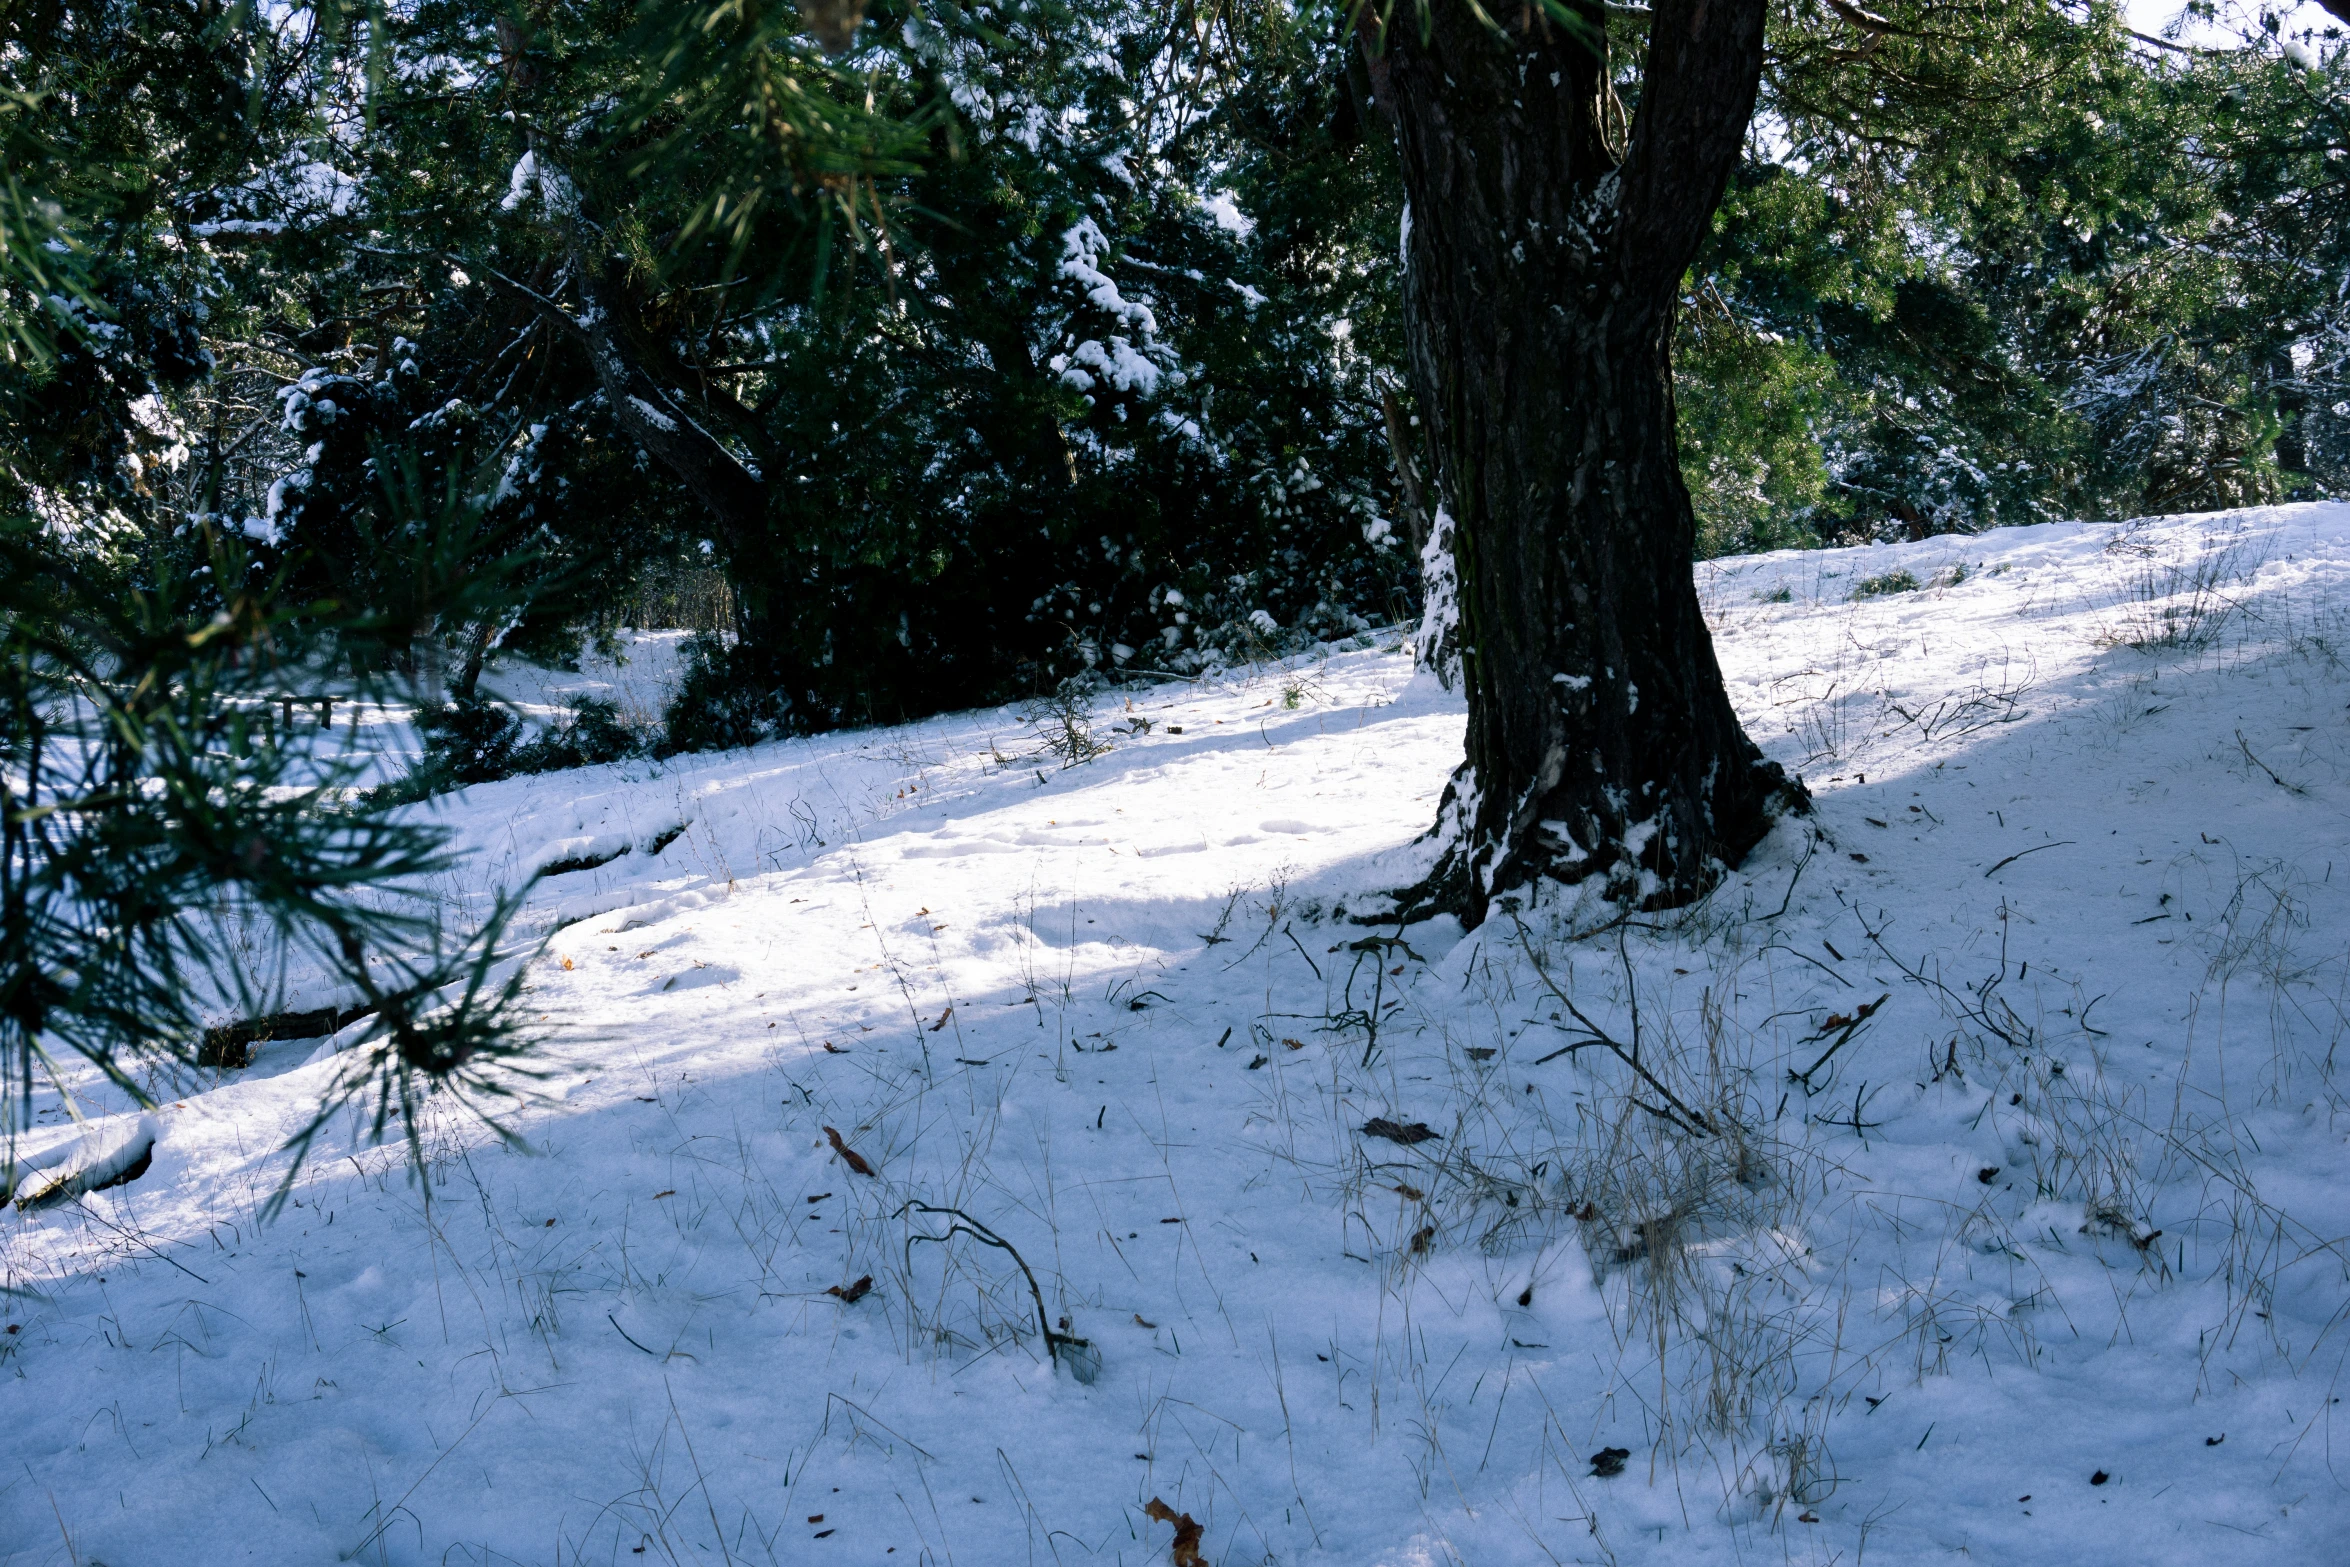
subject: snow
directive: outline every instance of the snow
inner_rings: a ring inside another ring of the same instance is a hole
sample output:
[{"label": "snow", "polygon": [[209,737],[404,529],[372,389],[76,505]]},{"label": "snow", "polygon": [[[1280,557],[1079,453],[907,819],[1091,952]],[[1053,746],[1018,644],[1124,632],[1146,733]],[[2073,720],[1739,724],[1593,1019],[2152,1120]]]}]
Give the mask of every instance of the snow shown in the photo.
[{"label": "snow", "polygon": [[635,408],[642,419],[652,428],[673,434],[679,426],[663,411],[642,397],[631,395],[627,399]]},{"label": "snow", "polygon": [[562,169],[540,163],[534,150],[526,150],[510,171],[509,186],[499,205],[500,211],[511,212],[521,207],[535,192],[541,201],[543,214],[548,221],[561,223],[577,215],[580,200],[575,185]]},{"label": "snow", "polygon": [[[0,1561],[721,1561],[1164,1562],[1154,1498],[1201,1522],[1211,1563],[2323,1561],[2350,1531],[2339,1459],[2350,1200],[2335,1053],[2349,984],[2349,506],[2307,506],[1718,561],[1698,570],[1725,672],[1751,733],[1810,782],[1817,818],[1786,823],[1697,909],[1616,926],[1569,895],[1484,925],[1359,926],[1336,915],[1412,879],[1461,741],[1463,712],[1394,635],[1210,682],[1121,688],[1094,704],[1102,757],[1062,769],[1013,710],[485,785],[430,805],[471,854],[453,907],[550,862],[593,860],[532,890],[537,1081],[511,1147],[452,1114],[421,1127],[426,1177],[337,1124],[273,1223],[259,1213],[339,1056],[318,1039],[261,1045],[254,1067],[171,1084],[143,1175],[4,1222],[13,1478],[0,1478]],[[70,1076],[85,1127],[46,1094],[23,1163],[122,1149],[141,1119],[100,1085]],[[1048,1359],[1020,1266],[947,1210],[1008,1241],[1100,1367],[1084,1384]],[[1919,590],[1855,598],[1856,584],[1904,570]],[[1670,1130],[1680,1105],[1721,1131]]]},{"label": "snow", "polygon": [[1093,218],[1086,216],[1062,234],[1063,256],[1058,272],[1080,285],[1090,303],[1138,332],[1146,340],[1157,334],[1156,314],[1145,304],[1125,299],[1114,280],[1098,264],[1110,248],[1109,241]]},{"label": "snow", "polygon": [[1240,240],[1245,240],[1251,236],[1256,226],[1255,221],[1240,209],[1236,192],[1220,190],[1215,192],[1203,203],[1203,207],[1219,229]]}]

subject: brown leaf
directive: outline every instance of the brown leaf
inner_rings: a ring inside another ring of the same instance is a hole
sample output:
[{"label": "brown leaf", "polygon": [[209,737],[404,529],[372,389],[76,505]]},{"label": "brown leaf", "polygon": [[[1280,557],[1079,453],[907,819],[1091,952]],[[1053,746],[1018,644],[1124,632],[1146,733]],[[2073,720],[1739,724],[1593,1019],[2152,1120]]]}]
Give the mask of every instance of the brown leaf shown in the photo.
[{"label": "brown leaf", "polygon": [[823,1126],[823,1130],[829,1140],[831,1146],[853,1172],[869,1177],[874,1177],[876,1173],[872,1166],[859,1154],[847,1145],[838,1131],[830,1126]]},{"label": "brown leaf", "polygon": [[1399,1183],[1392,1189],[1399,1194],[1411,1200],[1418,1201],[1425,1201],[1425,1193],[1407,1183]]},{"label": "brown leaf", "polygon": [[839,1299],[845,1304],[853,1305],[871,1291],[874,1281],[869,1274],[844,1287],[837,1285],[828,1288],[824,1293]]},{"label": "brown leaf", "polygon": [[1155,1330],[1158,1325],[1143,1318],[1140,1314],[1136,1313],[1133,1318],[1136,1325],[1147,1330]]},{"label": "brown leaf", "polygon": [[561,959],[561,969],[567,972],[573,971],[575,966],[573,959],[567,956]]},{"label": "brown leaf", "polygon": [[847,1051],[827,1040],[822,1043],[823,1050],[828,1053],[848,1053]]},{"label": "brown leaf", "polygon": [[1175,1531],[1171,1549],[1171,1567],[1209,1567],[1199,1550],[1204,1528],[1187,1514],[1176,1512],[1155,1496],[1144,1508],[1147,1517],[1171,1524]]},{"label": "brown leaf", "polygon": [[951,1018],[954,1008],[950,1004],[942,1013],[939,1019],[929,1026],[929,1032],[936,1033],[943,1029]]},{"label": "brown leaf", "polygon": [[1375,1117],[1359,1129],[1363,1135],[1381,1138],[1408,1146],[1429,1140],[1437,1139],[1441,1136],[1422,1122],[1403,1124],[1384,1117]]},{"label": "brown leaf", "polygon": [[1436,1233],[1435,1226],[1425,1226],[1414,1234],[1410,1243],[1410,1251],[1415,1254],[1424,1255],[1429,1250],[1429,1245]]},{"label": "brown leaf", "polygon": [[661,1200],[676,1195],[675,1189],[668,1189],[655,1193],[652,1200]]},{"label": "brown leaf", "polygon": [[1305,1046],[1304,1042],[1293,1038],[1284,1037],[1281,1042],[1288,1048],[1292,1050],[1302,1050]]}]

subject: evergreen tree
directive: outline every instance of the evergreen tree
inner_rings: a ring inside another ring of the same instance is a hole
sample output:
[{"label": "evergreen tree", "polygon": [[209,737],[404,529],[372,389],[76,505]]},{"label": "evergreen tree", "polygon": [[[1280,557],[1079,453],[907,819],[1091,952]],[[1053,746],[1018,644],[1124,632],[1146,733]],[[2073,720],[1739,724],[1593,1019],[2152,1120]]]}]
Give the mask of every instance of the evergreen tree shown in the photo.
[{"label": "evergreen tree", "polygon": [[[202,244],[200,211],[223,187],[264,188],[294,140],[282,122],[296,73],[268,49],[247,49],[236,16],[212,5],[103,6],[53,3],[0,12],[8,184],[0,219],[0,408],[6,415],[0,454],[0,1046],[21,1127],[37,1075],[78,1054],[138,1101],[205,1057],[206,1023],[271,1005],[272,977],[236,963],[228,931],[259,926],[286,962],[309,962],[373,1021],[309,1131],[346,1103],[410,1134],[423,1094],[445,1088],[480,1110],[506,1089],[492,1068],[522,1046],[512,1005],[521,974],[502,947],[509,902],[469,935],[445,931],[427,881],[450,866],[440,833],[352,800],[353,769],[274,716],[352,692],[322,674],[320,636],[347,651],[381,639],[391,623],[343,607],[290,604],[214,506],[224,456],[215,433],[210,476],[191,484],[190,440],[174,403],[200,399],[216,366],[202,334],[240,298],[231,269]],[[496,613],[494,571],[443,583],[434,612]],[[408,528],[420,550],[442,549],[432,517]]]}]

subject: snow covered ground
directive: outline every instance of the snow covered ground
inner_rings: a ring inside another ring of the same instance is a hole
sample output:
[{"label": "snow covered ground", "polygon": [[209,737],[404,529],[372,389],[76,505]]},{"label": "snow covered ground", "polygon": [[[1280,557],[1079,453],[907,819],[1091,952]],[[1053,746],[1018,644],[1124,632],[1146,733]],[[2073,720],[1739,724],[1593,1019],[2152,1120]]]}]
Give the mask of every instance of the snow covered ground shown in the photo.
[{"label": "snow covered ground", "polygon": [[[1697,909],[1620,924],[1567,898],[1483,926],[1363,927],[1339,913],[1413,877],[1462,716],[1387,640],[1216,682],[1114,694],[1089,719],[1109,752],[1065,769],[1015,711],[483,786],[436,805],[475,853],[453,905],[555,864],[531,896],[538,1080],[514,1150],[453,1115],[422,1128],[429,1174],[338,1129],[267,1224],[279,1152],[339,1065],[309,1040],[266,1046],[252,1068],[174,1085],[143,1176],[2,1222],[0,1562],[1164,1563],[1183,1514],[1209,1563],[2319,1562],[2350,1542],[2350,1167],[2336,1053],[2350,996],[2350,507],[2315,506],[1719,562],[1699,574],[1731,684],[1755,736],[1808,779],[1817,801]],[[1055,1331],[1090,1341],[1048,1358],[1036,1296]],[[39,1156],[74,1134],[46,1123],[23,1146]]]}]

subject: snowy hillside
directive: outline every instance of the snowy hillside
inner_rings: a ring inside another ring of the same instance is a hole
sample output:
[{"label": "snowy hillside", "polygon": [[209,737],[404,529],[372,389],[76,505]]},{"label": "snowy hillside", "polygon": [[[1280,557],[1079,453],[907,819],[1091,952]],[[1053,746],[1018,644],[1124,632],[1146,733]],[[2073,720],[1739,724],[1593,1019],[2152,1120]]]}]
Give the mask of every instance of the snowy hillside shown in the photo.
[{"label": "snowy hillside", "polygon": [[[454,1113],[423,1127],[429,1177],[338,1129],[301,1172],[283,1217],[260,1221],[295,1130],[339,1066],[317,1039],[265,1046],[251,1068],[169,1086],[147,1171],[124,1185],[4,1219],[0,1562],[1159,1564],[1187,1515],[1207,1563],[2321,1562],[2350,1538],[2350,1118],[2335,1060],[2350,1015],[2350,507],[2313,506],[1731,560],[1699,571],[1723,663],[1751,731],[1816,797],[1698,908],[1622,922],[1568,897],[1484,925],[1363,926],[1344,916],[1414,878],[1463,719],[1389,639],[1220,681],[1119,692],[1078,723],[1107,752],[1065,767],[1070,733],[1015,711],[497,784],[442,801],[481,878],[448,894],[474,906],[532,870],[538,1078],[514,1150]],[[53,1154],[77,1135],[52,1104],[22,1152]],[[86,1083],[75,1089],[117,1142],[136,1119]]]}]

